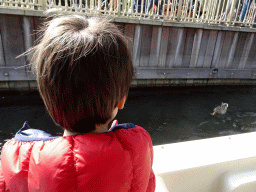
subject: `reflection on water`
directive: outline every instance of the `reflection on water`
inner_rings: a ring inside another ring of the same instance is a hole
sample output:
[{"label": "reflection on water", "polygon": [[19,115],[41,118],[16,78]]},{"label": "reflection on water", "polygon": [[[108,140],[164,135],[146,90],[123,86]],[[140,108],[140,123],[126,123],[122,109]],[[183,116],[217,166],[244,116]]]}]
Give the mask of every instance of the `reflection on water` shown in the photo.
[{"label": "reflection on water", "polygon": [[[142,126],[150,133],[154,145],[200,139],[242,133],[256,131],[256,88],[252,87],[187,87],[179,88],[169,87],[167,88],[159,88],[149,89],[137,88],[130,91],[128,99],[124,109],[119,111],[117,118],[120,123],[130,122]],[[0,98],[0,148],[6,139],[12,138],[26,120],[32,128],[42,129],[54,135],[62,135],[62,130],[55,125],[49,117],[38,94],[28,95],[9,95],[5,93],[1,93]],[[217,114],[212,116],[213,109],[223,102],[230,104],[225,115]]]}]

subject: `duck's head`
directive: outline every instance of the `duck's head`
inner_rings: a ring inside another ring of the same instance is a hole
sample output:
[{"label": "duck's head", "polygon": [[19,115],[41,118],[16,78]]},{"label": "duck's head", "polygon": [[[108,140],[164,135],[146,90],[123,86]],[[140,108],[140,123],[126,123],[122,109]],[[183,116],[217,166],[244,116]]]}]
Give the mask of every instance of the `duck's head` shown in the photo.
[{"label": "duck's head", "polygon": [[223,103],[222,101],[221,107],[226,109],[227,107],[228,109],[228,104],[227,103]]}]

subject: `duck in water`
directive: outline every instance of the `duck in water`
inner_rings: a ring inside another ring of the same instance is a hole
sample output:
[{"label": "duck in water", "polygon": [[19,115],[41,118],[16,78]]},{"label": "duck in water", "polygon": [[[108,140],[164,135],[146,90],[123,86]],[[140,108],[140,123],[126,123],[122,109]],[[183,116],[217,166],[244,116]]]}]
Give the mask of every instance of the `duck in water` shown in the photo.
[{"label": "duck in water", "polygon": [[211,114],[214,115],[217,113],[221,114],[225,114],[227,111],[228,105],[229,104],[225,103],[222,102],[221,106],[219,106],[215,108],[213,113]]}]

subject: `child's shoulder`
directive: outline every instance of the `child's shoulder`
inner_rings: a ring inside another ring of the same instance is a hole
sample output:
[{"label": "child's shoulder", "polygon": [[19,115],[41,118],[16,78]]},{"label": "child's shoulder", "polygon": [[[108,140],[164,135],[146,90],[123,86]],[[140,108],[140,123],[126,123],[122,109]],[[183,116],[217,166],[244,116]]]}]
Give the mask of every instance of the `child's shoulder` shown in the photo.
[{"label": "child's shoulder", "polygon": [[142,132],[146,132],[147,134],[147,131],[142,127],[138,125],[136,125],[132,123],[128,123],[118,124],[118,121],[116,120],[114,120],[111,126],[111,127],[108,132],[114,132],[118,130],[122,130],[125,131],[125,130],[138,132],[138,131]]},{"label": "child's shoulder", "polygon": [[[114,125],[112,125],[108,132],[102,133],[94,133],[82,134],[70,136],[54,136],[41,130],[35,129],[31,129],[26,121],[22,128],[16,133],[15,137],[4,145],[5,149],[9,148],[13,149],[18,148],[23,145],[25,146],[29,145],[31,148],[46,149],[45,152],[48,153],[55,149],[58,149],[58,151],[64,151],[68,148],[71,150],[77,149],[79,151],[85,147],[92,148],[96,151],[101,152],[102,148],[109,150],[120,148],[120,150],[139,151],[152,147],[152,141],[150,136],[146,130],[140,126],[131,123],[117,124],[117,120]],[[39,144],[41,147],[38,148]]]},{"label": "child's shoulder", "polygon": [[[141,155],[147,156],[148,150],[152,150],[152,142],[149,134],[145,129],[132,123],[121,124],[112,126],[108,132],[102,133],[94,133],[82,134],[71,136],[61,136],[55,137],[41,130],[35,129],[31,129],[27,123],[25,122],[23,126],[16,134],[14,138],[5,143],[2,150],[2,158],[9,158],[6,163],[25,155],[26,156],[32,155],[36,160],[39,156],[45,163],[51,162],[54,155],[57,163],[61,162],[65,157],[70,156],[70,157],[77,156],[94,161],[93,159],[103,159],[111,156],[120,158],[130,156],[126,154],[131,154],[134,157]],[[30,162],[31,157],[26,160]],[[20,149],[22,148],[21,152],[17,153]]]},{"label": "child's shoulder", "polygon": [[[86,138],[88,136],[90,138],[97,137],[106,136],[110,134],[119,135],[117,136],[125,138],[142,137],[146,137],[147,139],[151,141],[150,135],[148,133],[143,127],[136,125],[132,123],[128,123],[118,124],[117,120],[115,120],[112,125],[110,129],[106,132],[102,134],[82,134],[71,136],[64,137],[67,138],[72,139],[80,137],[82,140],[82,138]],[[62,137],[60,136],[53,136],[50,134],[44,131],[37,129],[31,129],[27,122],[25,122],[22,127],[16,134],[14,138],[15,141],[22,142],[29,142],[44,141],[48,141],[56,139]]]},{"label": "child's shoulder", "polygon": [[46,141],[55,139],[61,137],[59,136],[53,136],[50,134],[42,130],[36,129],[34,129],[30,128],[30,127],[26,121],[23,125],[23,126],[15,135],[14,139],[15,141],[24,142],[42,141]]},{"label": "child's shoulder", "polygon": [[116,137],[119,139],[120,143],[128,149],[140,151],[140,150],[150,148],[152,147],[152,142],[151,138],[149,134],[143,127],[136,125],[135,125],[132,123],[124,123],[126,124],[121,124],[112,126],[109,132],[115,132]]},{"label": "child's shoulder", "polygon": [[[16,134],[15,138],[7,142],[3,148],[2,153],[2,165],[8,178],[15,178],[12,171],[15,170],[16,161],[18,158],[23,172],[29,172],[34,176],[30,178],[30,183],[36,183],[41,182],[44,187],[45,191],[54,184],[59,186],[59,184],[68,183],[65,187],[66,191],[72,191],[69,189],[77,183],[81,186],[88,186],[89,181],[94,179],[97,174],[97,180],[101,185],[97,191],[101,191],[109,185],[115,183],[115,188],[122,189],[125,182],[130,181],[129,187],[134,179],[131,175],[137,174],[144,179],[147,187],[149,174],[151,170],[153,155],[152,143],[149,135],[145,129],[131,123],[116,125],[112,126],[109,132],[103,133],[92,133],[60,137],[54,137],[49,134],[39,130],[31,129],[26,122],[24,127]],[[92,184],[92,190],[96,186]],[[43,182],[50,180],[54,182]],[[109,188],[111,192],[113,187],[109,187]],[[77,178],[72,180],[71,178]]]},{"label": "child's shoulder", "polygon": [[108,132],[112,132],[121,133],[122,135],[133,136],[139,136],[146,137],[150,142],[151,140],[151,138],[148,132],[142,127],[138,125],[136,125],[132,123],[130,123],[118,124],[116,120],[115,121],[115,122],[109,130]]}]

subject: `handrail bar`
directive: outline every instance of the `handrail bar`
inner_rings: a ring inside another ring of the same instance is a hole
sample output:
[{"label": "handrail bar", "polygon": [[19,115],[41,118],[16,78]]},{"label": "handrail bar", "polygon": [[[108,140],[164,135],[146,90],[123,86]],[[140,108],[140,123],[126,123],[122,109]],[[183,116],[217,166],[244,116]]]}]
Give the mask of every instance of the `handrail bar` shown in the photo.
[{"label": "handrail bar", "polygon": [[224,1],[216,0],[0,0],[0,8],[7,8],[27,10],[47,10],[55,8],[61,13],[70,12],[78,13],[88,15],[96,15],[129,18],[133,19],[135,18],[149,20],[161,20],[173,22],[177,22],[196,23],[194,24],[202,23],[212,25],[240,26],[255,27],[256,17],[256,0],[228,0]]}]

